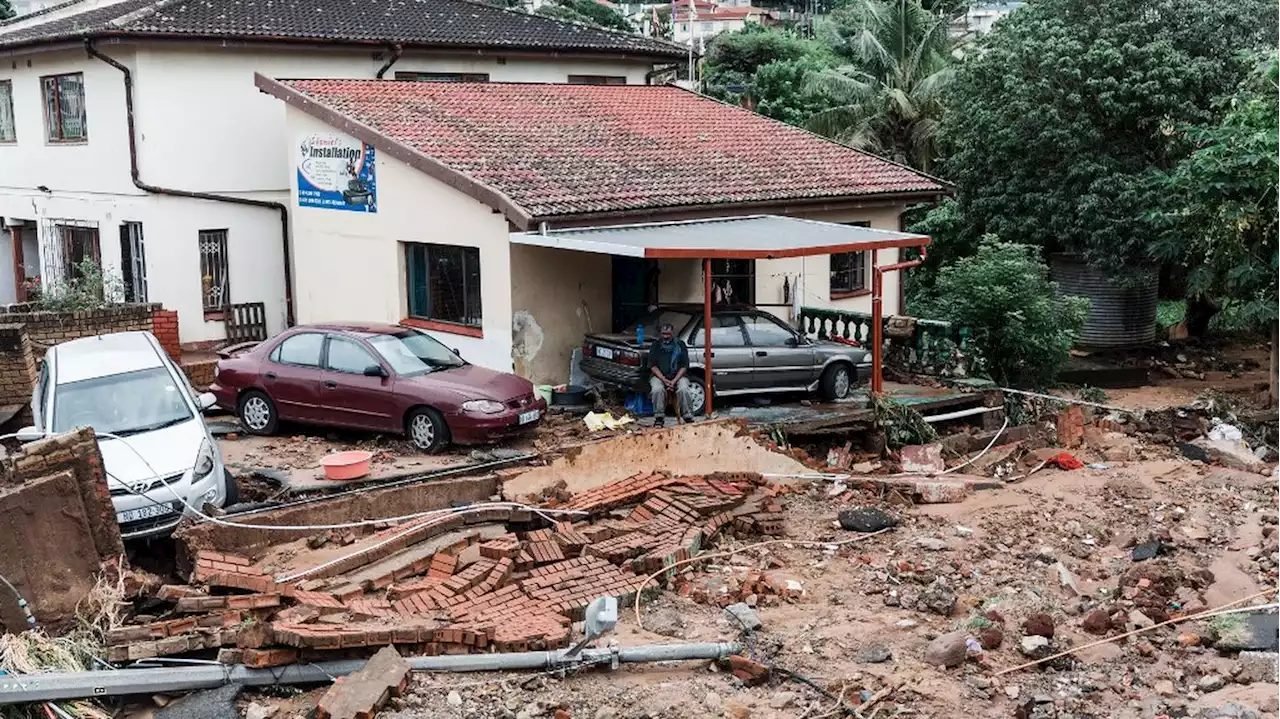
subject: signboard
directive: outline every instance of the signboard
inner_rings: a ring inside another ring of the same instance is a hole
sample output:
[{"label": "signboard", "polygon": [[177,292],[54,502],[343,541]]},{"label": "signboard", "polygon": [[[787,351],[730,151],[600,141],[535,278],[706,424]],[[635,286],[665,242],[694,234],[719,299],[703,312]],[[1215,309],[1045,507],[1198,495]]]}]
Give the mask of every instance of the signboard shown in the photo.
[{"label": "signboard", "polygon": [[300,207],[312,207],[374,213],[377,209],[375,151],[373,147],[342,133],[307,133],[300,138],[297,169],[298,202]]}]

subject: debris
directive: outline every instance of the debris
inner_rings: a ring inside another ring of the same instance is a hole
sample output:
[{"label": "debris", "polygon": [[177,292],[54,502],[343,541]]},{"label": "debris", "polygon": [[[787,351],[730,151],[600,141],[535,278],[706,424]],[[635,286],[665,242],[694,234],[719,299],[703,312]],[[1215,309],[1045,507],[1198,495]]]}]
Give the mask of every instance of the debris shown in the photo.
[{"label": "debris", "polygon": [[772,709],[784,709],[794,704],[796,697],[796,693],[785,691],[781,691],[774,694],[770,699],[769,704]]},{"label": "debris", "polygon": [[1271,471],[1271,465],[1258,458],[1242,443],[1204,438],[1193,440],[1191,445],[1202,451],[1205,457],[1204,461],[1220,465],[1229,469],[1262,474]]},{"label": "debris", "polygon": [[1082,594],[1074,575],[1070,571],[1063,563],[1059,561],[1054,565],[1058,575],[1060,586],[1066,589],[1071,596],[1078,596]]},{"label": "debris", "polygon": [[583,421],[587,428],[593,432],[605,429],[614,430],[622,428],[636,421],[627,414],[620,418],[616,418],[609,412],[590,412],[584,416]]},{"label": "debris", "polygon": [[266,705],[256,702],[252,702],[245,708],[245,719],[270,719],[277,714],[279,707],[274,705]]},{"label": "debris", "polygon": [[1085,465],[1073,455],[1067,452],[1060,452],[1047,460],[1047,464],[1054,465],[1063,470],[1077,470],[1085,467]]},{"label": "debris", "polygon": [[1175,696],[1177,692],[1175,684],[1169,680],[1159,680],[1154,683],[1153,688],[1156,692],[1158,694],[1162,696]]},{"label": "debris", "polygon": [[1256,651],[1275,652],[1279,649],[1278,642],[1279,627],[1277,614],[1249,613],[1237,615],[1228,615],[1229,621],[1223,622],[1224,627],[1219,630],[1219,635],[1213,646],[1220,651],[1241,651],[1245,650]]},{"label": "debris", "polygon": [[1246,650],[1240,652],[1237,658],[1240,672],[1236,677],[1238,681],[1263,682],[1275,682],[1280,670],[1278,663],[1280,656],[1276,651],[1262,651]]},{"label": "debris", "polygon": [[1023,636],[1019,646],[1019,651],[1025,656],[1032,659],[1039,659],[1048,656],[1050,643],[1049,639],[1039,635]]},{"label": "debris", "polygon": [[942,635],[936,638],[926,647],[923,658],[926,663],[943,667],[952,667],[962,665],[968,655],[967,636],[964,632],[958,631]]},{"label": "debris", "polygon": [[239,719],[240,715],[234,702],[244,687],[239,684],[229,684],[217,688],[196,692],[165,706],[155,714],[155,719]]},{"label": "debris", "polygon": [[944,616],[951,616],[957,601],[957,594],[952,591],[943,577],[938,577],[932,583],[922,590],[916,603],[917,607],[926,609],[934,613]]},{"label": "debris", "polygon": [[761,628],[762,624],[758,614],[750,607],[744,603],[737,603],[730,605],[724,609],[724,615],[731,625],[746,631],[755,631]]},{"label": "debris", "polygon": [[873,646],[865,647],[857,651],[854,658],[855,662],[862,664],[884,663],[893,657],[891,651],[885,647],[878,644]]},{"label": "debris", "polygon": [[1131,552],[1132,561],[1137,562],[1145,561],[1154,558],[1163,552],[1165,548],[1159,541],[1147,542],[1135,546]]},{"label": "debris", "polygon": [[894,623],[895,628],[902,629],[902,630],[911,629],[917,626],[919,624],[915,620],[903,618]]},{"label": "debris", "polygon": [[971,528],[960,525],[955,525],[954,530],[956,536],[963,537],[967,538],[973,536],[973,529]]},{"label": "debris", "polygon": [[459,693],[455,690],[449,692],[446,698],[446,702],[451,706],[459,708],[463,706],[463,699]]},{"label": "debris", "polygon": [[1139,629],[1153,627],[1156,622],[1141,611],[1136,609],[1129,612],[1128,617],[1130,624]]},{"label": "debris", "polygon": [[838,516],[838,520],[842,528],[846,530],[867,533],[893,527],[898,524],[898,519],[892,515],[877,508],[871,507],[859,507],[848,510],[841,511]]},{"label": "debris", "polygon": [[919,537],[916,541],[917,545],[930,551],[941,551],[948,548],[947,543],[940,539],[932,537]]},{"label": "debris", "polygon": [[1100,635],[1105,635],[1112,629],[1112,623],[1109,613],[1101,609],[1095,609],[1086,616],[1082,623],[1083,630],[1091,634]]},{"label": "debris", "polygon": [[1002,645],[1003,639],[1003,631],[994,625],[978,630],[977,639],[982,648],[989,651],[997,649]]},{"label": "debris", "polygon": [[1206,675],[1199,680],[1196,685],[1198,690],[1203,693],[1209,693],[1218,690],[1225,686],[1225,679],[1219,675]]},{"label": "debris", "polygon": [[739,655],[732,655],[721,663],[725,667],[737,678],[748,686],[754,686],[767,682],[771,675],[770,669],[764,665]]},{"label": "debris", "polygon": [[684,633],[684,622],[679,612],[672,607],[662,607],[649,612],[645,619],[644,626],[649,631],[663,636],[674,637],[681,637]]},{"label": "debris", "polygon": [[904,473],[931,476],[945,471],[946,465],[942,455],[942,444],[937,442],[924,445],[909,445],[901,448],[901,468]]},{"label": "debris", "polygon": [[1030,615],[1024,622],[1022,626],[1023,632],[1025,636],[1038,636],[1053,639],[1055,629],[1053,619],[1048,613],[1041,612]]},{"label": "debris", "polygon": [[364,667],[352,674],[338,679],[321,698],[316,707],[316,719],[368,719],[392,697],[401,695],[409,682],[410,665],[391,646],[386,646],[375,654]]}]

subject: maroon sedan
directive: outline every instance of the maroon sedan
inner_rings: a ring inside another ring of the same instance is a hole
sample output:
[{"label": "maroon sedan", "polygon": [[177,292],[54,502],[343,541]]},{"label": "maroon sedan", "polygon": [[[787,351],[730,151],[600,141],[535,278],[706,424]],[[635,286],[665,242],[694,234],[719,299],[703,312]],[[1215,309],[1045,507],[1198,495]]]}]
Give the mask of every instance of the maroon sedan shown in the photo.
[{"label": "maroon sedan", "polygon": [[219,361],[211,389],[221,407],[236,412],[244,429],[253,434],[273,434],[281,420],[406,434],[421,451],[435,451],[450,442],[472,444],[496,440],[538,424],[546,409],[546,401],[535,396],[531,382],[514,375],[473,366],[429,335],[417,329],[395,325],[363,324],[327,324],[292,328],[244,353]]}]

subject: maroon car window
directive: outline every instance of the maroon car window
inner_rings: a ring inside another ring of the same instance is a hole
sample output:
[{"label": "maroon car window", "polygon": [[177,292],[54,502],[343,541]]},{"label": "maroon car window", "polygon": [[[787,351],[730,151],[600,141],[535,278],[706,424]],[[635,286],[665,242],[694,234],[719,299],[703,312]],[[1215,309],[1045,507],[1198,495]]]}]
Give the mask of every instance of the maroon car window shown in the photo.
[{"label": "maroon car window", "polygon": [[321,352],[325,336],[317,333],[301,333],[285,339],[273,354],[276,361],[286,364],[314,367],[319,367]]},{"label": "maroon car window", "polygon": [[326,367],[333,371],[356,374],[362,374],[369,366],[375,366],[379,364],[368,351],[352,340],[330,335],[326,361]]}]

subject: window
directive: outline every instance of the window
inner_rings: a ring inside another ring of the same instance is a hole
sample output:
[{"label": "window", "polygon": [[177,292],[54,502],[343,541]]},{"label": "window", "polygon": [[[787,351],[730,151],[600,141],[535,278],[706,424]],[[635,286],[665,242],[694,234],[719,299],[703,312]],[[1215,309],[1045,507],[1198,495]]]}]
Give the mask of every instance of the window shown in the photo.
[{"label": "window", "polygon": [[46,273],[50,279],[65,281],[83,277],[86,264],[101,266],[101,255],[98,229],[96,223],[61,219],[52,221],[51,232],[51,242],[45,258],[48,265]]},{"label": "window", "polygon": [[568,84],[581,85],[627,85],[626,76],[581,75],[568,75]]},{"label": "window", "polygon": [[482,325],[479,252],[477,248],[428,244],[407,243],[405,247],[408,296],[408,313],[411,317],[475,327]]},{"label": "window", "polygon": [[202,288],[203,308],[206,313],[215,313],[224,311],[230,305],[228,255],[228,230],[203,230],[198,233],[198,242]]},{"label": "window", "polygon": [[145,255],[143,243],[142,224],[138,222],[125,222],[120,227],[120,241],[124,296],[125,302],[147,302],[147,293]]},{"label": "window", "polygon": [[0,142],[16,142],[16,130],[14,117],[12,91],[12,80],[0,80]]},{"label": "window", "polygon": [[456,83],[463,82],[482,83],[489,82],[489,75],[485,73],[465,73],[427,72],[413,72],[395,72],[395,79],[399,81],[438,82],[451,82]]},{"label": "window", "polygon": [[124,436],[152,431],[175,425],[192,419],[193,414],[188,403],[188,394],[175,382],[167,367],[157,367],[55,385],[51,428],[53,432],[60,433],[79,427],[89,426],[101,433],[110,433]]},{"label": "window", "polygon": [[754,260],[746,259],[716,259],[711,262],[712,269],[713,301],[716,305],[739,304],[753,304],[755,284],[754,269]]},{"label": "window", "polygon": [[68,74],[42,77],[42,83],[45,109],[46,135],[49,142],[74,142],[87,140],[87,123],[84,99],[84,85],[82,73]]},{"label": "window", "polygon": [[779,347],[786,346],[795,340],[795,334],[788,328],[783,326],[769,315],[751,315],[742,317],[747,333],[748,338],[752,346],[773,347]]},{"label": "window", "polygon": [[453,352],[428,334],[413,329],[393,334],[381,334],[370,337],[368,341],[399,376],[414,376],[442,369],[462,366],[466,363]]},{"label": "window", "polygon": [[[736,347],[743,347],[746,343],[742,334],[740,321],[738,315],[713,315],[711,326],[711,343],[713,348]],[[702,347],[705,336],[702,323],[698,320],[690,336],[689,347]]]},{"label": "window", "polygon": [[713,27],[713,23],[704,21],[700,23],[700,30],[703,32],[710,32],[714,29]]},{"label": "window", "polygon": [[352,340],[340,337],[330,336],[326,359],[326,367],[331,370],[339,372],[355,374],[363,374],[367,367],[379,365],[368,351]]},{"label": "window", "polygon": [[[868,253],[864,251],[832,254],[830,258],[830,294],[835,298],[865,292],[867,288],[867,277]],[[845,224],[857,227],[870,227],[870,222],[854,222]]]},{"label": "window", "polygon": [[320,367],[321,349],[324,343],[324,335],[316,333],[300,333],[287,338],[273,350],[270,359],[275,362],[309,367]]}]

